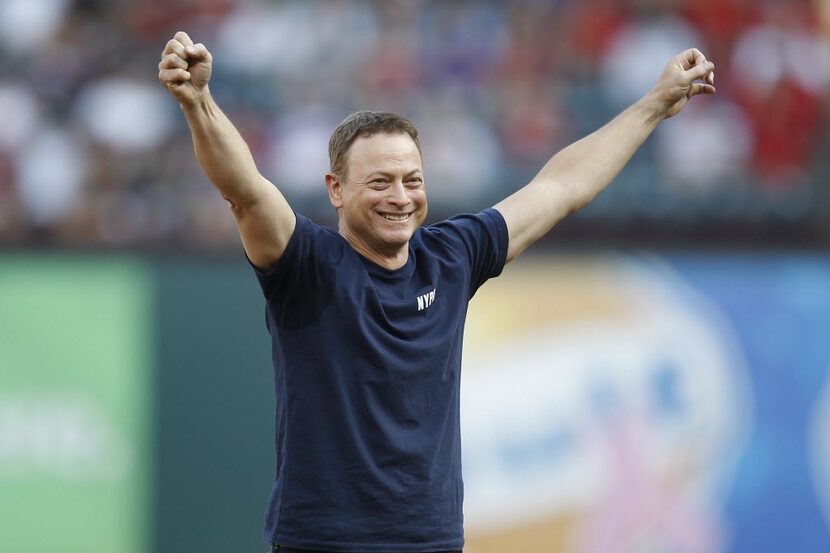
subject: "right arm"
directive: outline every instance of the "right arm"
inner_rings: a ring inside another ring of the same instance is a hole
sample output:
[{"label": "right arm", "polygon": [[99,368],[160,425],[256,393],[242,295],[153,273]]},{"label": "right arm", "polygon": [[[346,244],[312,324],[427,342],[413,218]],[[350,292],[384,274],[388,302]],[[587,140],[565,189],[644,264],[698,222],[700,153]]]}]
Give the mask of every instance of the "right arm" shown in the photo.
[{"label": "right arm", "polygon": [[281,256],[295,228],[296,220],[293,210],[276,187],[259,173],[250,150],[238,131],[213,100],[208,87],[211,71],[212,57],[203,44],[194,44],[186,33],[180,31],[166,44],[159,67],[159,79],[178,102],[185,115],[192,135],[196,157],[204,173],[230,205],[247,255],[256,267],[264,269],[276,262]]}]

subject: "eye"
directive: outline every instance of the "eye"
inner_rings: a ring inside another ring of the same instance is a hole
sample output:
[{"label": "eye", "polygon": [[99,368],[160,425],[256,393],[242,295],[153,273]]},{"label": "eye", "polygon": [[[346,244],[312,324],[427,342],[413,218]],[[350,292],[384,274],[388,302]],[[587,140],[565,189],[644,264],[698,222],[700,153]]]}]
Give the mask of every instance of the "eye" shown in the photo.
[{"label": "eye", "polygon": [[406,186],[410,188],[417,188],[423,185],[423,180],[419,177],[412,177],[406,181]]}]

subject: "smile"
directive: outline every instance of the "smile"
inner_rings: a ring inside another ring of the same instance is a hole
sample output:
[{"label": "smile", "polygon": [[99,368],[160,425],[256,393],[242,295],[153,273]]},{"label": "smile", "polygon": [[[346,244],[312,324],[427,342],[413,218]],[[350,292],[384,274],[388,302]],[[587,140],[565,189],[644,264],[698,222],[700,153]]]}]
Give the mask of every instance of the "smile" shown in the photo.
[{"label": "smile", "polygon": [[402,214],[387,214],[379,213],[380,216],[387,220],[398,222],[403,222],[407,221],[410,217],[412,213]]}]

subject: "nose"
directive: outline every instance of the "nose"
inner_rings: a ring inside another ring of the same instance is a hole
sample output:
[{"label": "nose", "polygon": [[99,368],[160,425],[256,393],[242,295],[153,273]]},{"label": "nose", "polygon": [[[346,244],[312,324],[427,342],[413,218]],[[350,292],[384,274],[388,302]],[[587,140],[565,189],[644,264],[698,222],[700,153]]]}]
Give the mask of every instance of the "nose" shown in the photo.
[{"label": "nose", "polygon": [[407,190],[401,181],[399,181],[394,183],[389,189],[390,192],[388,198],[389,203],[398,206],[402,207],[408,204],[410,200],[407,194]]}]

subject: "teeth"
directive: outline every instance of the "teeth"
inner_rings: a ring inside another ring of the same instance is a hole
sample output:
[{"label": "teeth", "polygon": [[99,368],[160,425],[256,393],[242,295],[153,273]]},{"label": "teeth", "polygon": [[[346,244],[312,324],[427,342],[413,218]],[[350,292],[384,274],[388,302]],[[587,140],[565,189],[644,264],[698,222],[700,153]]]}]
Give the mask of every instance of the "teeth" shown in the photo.
[{"label": "teeth", "polygon": [[409,218],[409,214],[401,215],[380,214],[384,217],[384,218],[389,220],[396,221],[404,221]]}]

